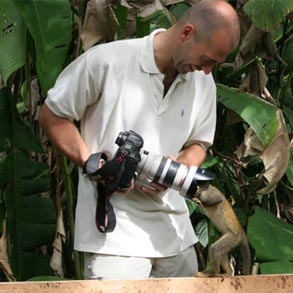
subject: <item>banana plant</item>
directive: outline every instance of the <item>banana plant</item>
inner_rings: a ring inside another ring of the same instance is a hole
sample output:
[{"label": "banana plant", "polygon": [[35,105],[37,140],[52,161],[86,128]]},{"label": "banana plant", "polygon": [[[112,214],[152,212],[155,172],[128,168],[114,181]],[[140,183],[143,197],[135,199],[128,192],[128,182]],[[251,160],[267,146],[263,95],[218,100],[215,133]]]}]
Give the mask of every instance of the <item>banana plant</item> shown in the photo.
[{"label": "banana plant", "polygon": [[25,100],[32,91],[31,84],[32,76],[37,75],[40,85],[41,96],[45,96],[49,88],[53,86],[55,80],[67,61],[72,31],[72,13],[69,1],[64,0],[50,1],[37,1],[33,0],[23,1],[11,1],[3,0],[0,4],[1,13],[5,16],[0,20],[0,27],[3,32],[0,37],[0,73],[7,88],[1,88],[0,99],[1,116],[0,127],[0,146],[1,150],[0,175],[1,195],[3,199],[1,209],[2,221],[7,214],[8,253],[12,270],[17,280],[23,280],[40,275],[53,275],[54,273],[50,266],[51,252],[51,246],[55,236],[56,222],[57,217],[52,197],[44,196],[44,192],[49,192],[51,188],[48,164],[41,162],[40,158],[43,151],[40,141],[32,131],[32,116],[34,111],[22,113],[21,119],[16,104]]},{"label": "banana plant", "polygon": [[[93,45],[114,40],[117,35],[119,39],[143,36],[159,27],[169,28],[187,9],[192,1],[161,1],[157,0],[117,1],[95,0],[84,1],[54,0],[1,0],[0,9],[3,16],[0,20],[0,74],[6,87],[0,90],[0,187],[1,191],[0,220],[7,219],[8,249],[12,270],[18,280],[54,274],[49,266],[50,246],[54,238],[57,215],[54,211],[55,188],[53,180],[49,181],[49,165],[39,161],[41,149],[39,131],[36,121],[32,122],[37,109],[32,109],[32,79],[39,80],[38,104],[43,99],[65,65]],[[292,102],[293,50],[293,23],[292,18],[293,4],[291,0],[240,0],[231,2],[240,12],[243,34],[239,48],[228,57],[227,63],[219,66],[213,72],[218,88],[218,124],[214,147],[205,164],[218,175],[214,183],[225,192],[234,205],[243,224],[248,223],[248,237],[260,264],[260,273],[278,272],[281,265],[289,273],[292,263],[291,252],[269,259],[269,252],[264,259],[261,253],[263,249],[261,240],[265,238],[261,228],[271,222],[275,230],[282,229],[285,240],[274,244],[276,249],[292,242],[290,231],[293,216],[289,209],[293,206],[292,188],[293,184],[293,157],[289,142],[292,138],[293,120]],[[63,189],[69,199],[74,183],[65,162],[60,174],[54,173],[55,182],[68,184]],[[197,227],[197,233],[202,234],[205,245],[214,238],[207,230],[210,226],[204,218]],[[65,215],[70,217],[70,234],[73,234],[74,219],[71,213],[74,208],[74,202],[69,202]],[[284,230],[281,222],[272,220],[273,214],[286,219],[289,223]],[[52,190],[51,197],[44,197],[43,192]],[[188,201],[190,213],[196,208]],[[25,102],[22,107],[15,107],[18,102]],[[261,212],[271,211],[270,217]]]},{"label": "banana plant", "polygon": [[1,75],[5,85],[8,79],[16,70],[25,65],[26,53],[25,43],[26,37],[26,32],[24,23],[20,13],[16,8],[14,1],[4,0],[0,2],[0,9],[3,16],[0,20],[0,28],[2,32],[0,36],[0,69]]},{"label": "banana plant", "polygon": [[[293,273],[293,249],[291,244],[293,240],[293,232],[292,225],[283,221],[283,220],[276,218],[273,213],[259,207],[256,207],[254,215],[250,217],[248,225],[248,236],[251,244],[255,251],[256,262],[260,263],[260,271],[264,274],[272,274]],[[265,229],[266,233],[262,233]]]},{"label": "banana plant", "polygon": [[[72,30],[72,13],[69,1],[65,0],[57,0],[53,2],[48,0],[41,1],[35,0],[21,1],[23,0],[3,0],[0,4],[0,9],[4,16],[0,21],[0,27],[3,32],[0,37],[0,71],[6,85],[9,77],[16,70],[25,65],[27,57],[36,58],[33,61],[44,95],[45,95],[50,87],[52,87],[58,75],[66,63],[68,56],[68,51],[71,40]],[[32,37],[35,49],[29,48],[29,38]]]},{"label": "banana plant", "polygon": [[52,199],[42,196],[42,193],[50,189],[50,183],[48,165],[33,159],[33,155],[42,152],[42,147],[27,125],[20,119],[14,99],[10,94],[7,88],[0,89],[0,148],[1,153],[0,172],[0,185],[7,216],[7,228],[8,250],[12,270],[17,280],[24,280],[30,277],[42,274],[53,274],[49,266],[50,255],[42,253],[41,246],[51,244],[54,237],[56,217],[53,204]]}]

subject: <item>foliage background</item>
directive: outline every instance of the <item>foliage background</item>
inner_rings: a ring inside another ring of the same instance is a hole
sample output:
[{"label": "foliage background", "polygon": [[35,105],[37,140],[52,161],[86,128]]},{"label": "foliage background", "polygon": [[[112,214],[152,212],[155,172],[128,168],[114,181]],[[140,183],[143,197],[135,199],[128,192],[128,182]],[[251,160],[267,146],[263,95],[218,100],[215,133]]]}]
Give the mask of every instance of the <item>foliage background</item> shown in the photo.
[{"label": "foliage background", "polygon": [[[168,28],[191,5],[201,0],[134,0],[128,1],[108,0],[1,0],[0,5],[0,73],[1,77],[0,96],[0,217],[1,227],[0,252],[1,280],[36,280],[55,277],[77,279],[82,279],[82,255],[73,251],[74,221],[77,176],[76,167],[54,148],[47,140],[38,124],[38,111],[61,70],[86,50],[96,44],[125,38],[140,37],[159,27]],[[293,120],[293,2],[289,0],[237,0],[229,1],[237,10],[241,23],[241,41],[239,47],[227,58],[226,62],[217,66],[213,72],[218,89],[218,120],[216,138],[204,167],[211,169],[217,176],[213,184],[223,191],[231,202],[241,222],[246,229],[253,257],[252,274],[293,272],[293,161],[292,134]],[[213,226],[197,206],[187,202],[192,213],[191,218],[200,240],[199,257],[202,268],[207,264],[208,247],[218,236]],[[238,275],[241,264],[237,250],[233,254],[236,263],[234,272]]]}]

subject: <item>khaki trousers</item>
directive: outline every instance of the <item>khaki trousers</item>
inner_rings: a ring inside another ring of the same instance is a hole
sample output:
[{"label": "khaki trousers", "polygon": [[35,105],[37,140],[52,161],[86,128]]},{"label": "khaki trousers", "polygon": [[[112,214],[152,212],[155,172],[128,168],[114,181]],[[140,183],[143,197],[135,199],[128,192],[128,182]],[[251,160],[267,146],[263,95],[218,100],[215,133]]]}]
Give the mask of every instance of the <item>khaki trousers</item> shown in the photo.
[{"label": "khaki trousers", "polygon": [[157,258],[130,257],[98,254],[92,253],[85,253],[84,275],[85,279],[93,279],[106,280],[123,279],[127,280],[134,279],[159,278],[180,277],[192,277],[198,270],[198,266],[197,257],[193,246],[190,246],[178,255],[169,257]]}]

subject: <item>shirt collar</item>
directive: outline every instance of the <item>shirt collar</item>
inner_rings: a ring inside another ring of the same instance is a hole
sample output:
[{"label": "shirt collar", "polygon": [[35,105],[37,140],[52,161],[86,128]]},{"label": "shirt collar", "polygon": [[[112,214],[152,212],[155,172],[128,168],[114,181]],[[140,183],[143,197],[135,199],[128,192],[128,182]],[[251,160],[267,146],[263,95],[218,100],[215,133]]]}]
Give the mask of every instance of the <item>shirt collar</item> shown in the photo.
[{"label": "shirt collar", "polygon": [[[140,55],[140,63],[143,70],[148,73],[153,74],[161,74],[163,75],[158,68],[155,61],[154,55],[153,40],[155,35],[161,32],[166,31],[166,29],[155,29],[151,34],[146,37],[146,42],[145,46],[142,47]],[[186,80],[188,74],[178,74],[176,78],[182,81]]]},{"label": "shirt collar", "polygon": [[155,29],[151,34],[146,37],[146,45],[142,47],[140,57],[140,63],[142,68],[145,72],[154,74],[161,73],[158,68],[155,62],[153,44],[153,40],[155,35],[161,32],[165,31],[165,29]]}]

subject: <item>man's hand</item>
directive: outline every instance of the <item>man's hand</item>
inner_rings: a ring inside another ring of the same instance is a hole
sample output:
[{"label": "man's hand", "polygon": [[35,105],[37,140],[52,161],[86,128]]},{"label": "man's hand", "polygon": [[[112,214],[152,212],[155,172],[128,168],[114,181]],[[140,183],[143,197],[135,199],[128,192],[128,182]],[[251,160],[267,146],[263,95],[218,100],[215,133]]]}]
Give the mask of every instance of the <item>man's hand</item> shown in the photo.
[{"label": "man's hand", "polygon": [[157,194],[166,190],[168,188],[164,186],[153,182],[151,182],[147,185],[143,185],[140,187],[138,188],[142,191],[150,194]]},{"label": "man's hand", "polygon": [[[167,190],[167,187],[164,186],[154,182],[150,181],[150,182],[144,185],[142,185],[138,187],[141,191],[151,194],[157,194],[166,190]],[[170,159],[176,161],[176,158],[174,156],[170,155],[168,155],[168,159]]]}]

